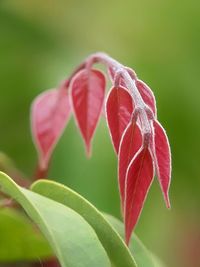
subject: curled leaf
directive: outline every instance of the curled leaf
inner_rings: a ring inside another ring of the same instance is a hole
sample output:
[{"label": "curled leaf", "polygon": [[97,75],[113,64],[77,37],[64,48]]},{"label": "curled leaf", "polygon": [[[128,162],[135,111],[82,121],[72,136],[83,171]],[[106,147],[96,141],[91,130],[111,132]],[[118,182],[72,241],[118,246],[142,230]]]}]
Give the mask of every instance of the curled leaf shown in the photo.
[{"label": "curled leaf", "polygon": [[131,116],[133,112],[134,107],[133,106],[133,102],[132,98],[129,93],[125,88],[121,87],[113,87],[110,92],[107,98],[106,105],[106,112],[108,125],[110,132],[112,140],[116,152],[118,155],[119,146],[122,136],[123,133],[131,119]]},{"label": "curled leaf", "polygon": [[60,90],[56,89],[52,89],[45,92],[36,97],[32,104],[31,115],[32,136],[37,150],[38,151],[40,168],[42,169],[46,169],[48,165],[51,155],[69,119],[71,110],[70,106],[69,97],[67,91],[62,88]]},{"label": "curled leaf", "polygon": [[141,131],[139,127],[134,120],[133,122],[130,122],[125,131],[122,137],[121,143],[120,144],[118,161],[118,179],[120,191],[122,210],[124,210],[124,205],[125,185],[125,181],[128,165],[142,145],[142,136]]},{"label": "curled leaf", "polygon": [[169,191],[170,184],[171,178],[171,153],[168,139],[164,129],[158,121],[154,121],[153,124],[154,128],[154,132],[153,149],[155,163],[156,171],[158,178],[164,197],[166,204],[167,207],[170,208]]},{"label": "curled leaf", "polygon": [[72,81],[71,86],[72,102],[76,121],[81,133],[84,140],[86,146],[86,150],[88,155],[90,154],[90,144],[100,116],[103,104],[105,91],[105,78],[102,72],[95,70],[89,70],[85,69],[78,72],[74,77]]},{"label": "curled leaf", "polygon": [[124,213],[125,229],[125,235],[126,243],[128,244],[133,230],[138,220],[148,192],[152,182],[153,181],[154,171],[152,159],[150,152],[148,148],[142,148],[135,156],[130,163],[127,172],[125,190],[125,209]]}]

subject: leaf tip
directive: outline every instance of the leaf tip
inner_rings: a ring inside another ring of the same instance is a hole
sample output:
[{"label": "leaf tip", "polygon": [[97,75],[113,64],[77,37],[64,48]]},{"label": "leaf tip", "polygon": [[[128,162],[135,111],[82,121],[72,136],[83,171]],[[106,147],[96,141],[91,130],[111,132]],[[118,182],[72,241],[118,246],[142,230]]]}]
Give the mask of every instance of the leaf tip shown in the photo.
[{"label": "leaf tip", "polygon": [[131,234],[126,232],[125,235],[125,242],[127,246],[129,246],[131,235]]},{"label": "leaf tip", "polygon": [[171,205],[168,193],[167,194],[166,193],[164,197],[167,209],[171,210],[169,209],[171,209]]},{"label": "leaf tip", "polygon": [[86,156],[89,160],[91,157],[92,153],[91,146],[90,142],[85,142],[85,150]]}]

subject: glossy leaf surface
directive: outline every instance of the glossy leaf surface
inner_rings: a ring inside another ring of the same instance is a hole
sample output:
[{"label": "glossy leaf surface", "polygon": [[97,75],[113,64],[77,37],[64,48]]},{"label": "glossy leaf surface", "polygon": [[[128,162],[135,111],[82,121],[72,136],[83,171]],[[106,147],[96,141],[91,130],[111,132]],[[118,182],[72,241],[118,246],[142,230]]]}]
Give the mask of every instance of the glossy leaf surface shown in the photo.
[{"label": "glossy leaf surface", "polygon": [[[130,250],[135,259],[137,266],[138,267],[164,267],[164,266],[157,257],[154,256],[143,244],[137,236],[133,233],[130,240],[129,247]],[[122,222],[114,217],[110,215],[106,214],[104,214],[105,217],[112,225],[122,237],[123,239],[124,237],[124,226]]]},{"label": "glossy leaf surface", "polygon": [[44,170],[47,166],[50,158],[54,148],[60,137],[69,119],[71,110],[70,105],[69,98],[68,94],[66,90],[51,89],[39,95],[34,101],[32,105],[31,114],[32,133],[35,145],[38,151],[39,156],[40,166]]},{"label": "glossy leaf surface", "polygon": [[39,231],[31,221],[20,212],[16,210],[12,209],[5,208],[1,208],[0,213],[0,262],[26,261],[38,261],[38,258],[42,260],[52,255],[52,251],[48,243],[40,233]]},{"label": "glossy leaf surface", "polygon": [[96,234],[89,224],[77,213],[64,205],[33,192],[22,188],[16,185],[7,175],[0,173],[0,186],[2,191],[15,199],[20,203],[27,213],[40,229],[47,239],[56,255],[57,256],[62,267],[92,267],[97,266],[102,267],[110,267],[110,262],[105,251]]},{"label": "glossy leaf surface", "polygon": [[39,180],[33,184],[32,189],[34,191],[61,203],[76,211],[78,213],[92,226],[105,249],[112,263],[116,267],[136,267],[134,260],[125,244],[118,234],[113,228],[107,221],[104,217],[94,206],[81,196],[67,187],[52,181],[44,180]]},{"label": "glossy leaf surface", "polygon": [[118,176],[119,184],[121,199],[122,206],[122,210],[124,209],[124,205],[125,187],[125,180],[128,167],[128,165],[142,145],[142,136],[141,131],[138,125],[133,121],[134,122],[129,123],[123,135],[120,145],[118,161]]},{"label": "glossy leaf surface", "polygon": [[153,180],[154,172],[152,158],[148,148],[143,148],[137,153],[130,163],[127,172],[125,188],[125,199],[124,216],[125,226],[126,242],[128,245],[130,238],[131,234],[138,220],[143,207],[144,202],[146,198],[148,191]]},{"label": "glossy leaf surface", "polygon": [[133,106],[133,102],[132,98],[129,93],[125,88],[121,87],[113,87],[110,92],[107,98],[106,107],[106,112],[107,120],[112,140],[116,152],[118,155],[119,146],[122,136],[122,135],[128,124],[130,122],[131,116],[133,112],[134,107]]},{"label": "glossy leaf surface", "polygon": [[154,127],[154,152],[156,171],[158,178],[164,197],[166,204],[167,207],[170,208],[169,194],[169,190],[171,177],[171,153],[169,144],[167,136],[164,129],[158,121],[154,121],[153,125]]},{"label": "glossy leaf surface", "polygon": [[74,112],[75,117],[86,146],[86,149],[88,156],[90,153],[91,140],[92,138],[97,125],[98,120],[100,116],[104,100],[105,90],[105,77],[100,71],[96,70],[80,70],[74,77],[71,83],[71,89],[72,101]]}]

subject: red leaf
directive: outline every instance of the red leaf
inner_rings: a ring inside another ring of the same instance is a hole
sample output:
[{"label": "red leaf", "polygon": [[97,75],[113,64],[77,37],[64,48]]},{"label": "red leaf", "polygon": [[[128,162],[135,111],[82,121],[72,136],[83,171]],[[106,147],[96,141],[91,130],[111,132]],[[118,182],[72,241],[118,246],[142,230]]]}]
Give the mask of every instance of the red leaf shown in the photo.
[{"label": "red leaf", "polygon": [[124,210],[124,205],[125,185],[125,181],[127,169],[130,162],[133,158],[142,145],[142,136],[141,131],[139,127],[136,123],[137,122],[131,122],[127,127],[122,137],[122,138],[119,149],[119,155],[118,160],[119,158],[118,167],[118,177],[120,192],[122,208],[123,212]]},{"label": "red leaf", "polygon": [[[108,73],[109,77],[111,80],[113,82],[115,78],[116,73],[116,69],[112,67],[108,67]],[[135,80],[137,76],[136,75],[135,71],[130,68],[126,67],[125,69],[129,74],[133,80]],[[126,88],[126,84],[124,82],[122,77],[120,80],[120,85]]]},{"label": "red leaf", "polygon": [[125,207],[125,212],[124,216],[125,224],[125,230],[126,242],[128,245],[130,238],[131,234],[138,220],[143,207],[144,202],[146,198],[147,194],[153,180],[154,172],[153,164],[151,155],[148,148],[143,148],[137,153],[129,165],[126,178]]},{"label": "red leaf", "polygon": [[170,185],[171,177],[171,153],[169,144],[167,136],[164,129],[158,121],[154,121],[153,123],[154,127],[154,135],[153,150],[155,161],[156,171],[158,178],[164,197],[166,204],[167,207],[170,208],[169,193],[168,195]]},{"label": "red leaf", "polygon": [[[132,79],[136,81],[135,82],[137,88],[143,100],[148,107],[152,110],[154,115],[156,116],[157,114],[156,104],[155,97],[152,91],[149,86],[142,81],[138,79]],[[113,81],[115,76],[115,70],[112,68],[108,68],[108,72],[111,80]],[[126,87],[126,85],[122,77],[120,80],[120,85],[124,87]],[[131,69],[127,69],[127,71],[129,71],[131,77]],[[133,72],[134,74],[134,71]]]},{"label": "red leaf", "polygon": [[[108,70],[108,74],[110,78],[110,79],[113,83],[115,78],[116,72],[115,68],[113,68],[109,67]],[[119,82],[120,86],[127,88],[126,87],[126,85],[123,78],[121,76]],[[128,68],[126,68],[126,71],[131,72],[132,71],[134,72],[132,69]],[[132,77],[131,74],[130,72],[130,76]]]},{"label": "red leaf", "polygon": [[72,101],[74,112],[75,118],[83,138],[86,146],[86,150],[88,155],[90,154],[90,144],[100,116],[103,104],[105,92],[105,78],[102,72],[95,70],[86,70],[86,69],[78,72],[74,77],[71,84],[72,96]]},{"label": "red leaf", "polygon": [[141,95],[143,100],[148,107],[152,110],[155,116],[156,116],[157,111],[156,108],[156,103],[154,95],[152,91],[144,82],[140,80],[136,80],[136,86]]},{"label": "red leaf", "polygon": [[38,151],[40,167],[43,169],[47,168],[51,155],[69,119],[71,110],[70,106],[68,93],[62,89],[59,90],[55,89],[51,89],[39,95],[34,101],[32,105],[31,114],[32,133],[35,144]]},{"label": "red leaf", "polygon": [[133,112],[133,103],[132,98],[126,89],[122,87],[117,88],[113,87],[110,92],[107,98],[106,105],[106,110],[107,120],[112,140],[116,153],[118,153],[120,141],[123,133],[129,122],[130,122],[131,116]]}]

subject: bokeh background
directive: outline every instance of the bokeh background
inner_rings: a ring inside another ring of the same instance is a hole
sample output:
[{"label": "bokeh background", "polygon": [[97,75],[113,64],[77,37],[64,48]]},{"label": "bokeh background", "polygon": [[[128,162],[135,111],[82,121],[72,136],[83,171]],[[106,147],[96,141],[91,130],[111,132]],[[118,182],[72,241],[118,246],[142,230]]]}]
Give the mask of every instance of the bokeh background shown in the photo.
[{"label": "bokeh background", "polygon": [[[82,1],[74,0],[0,0],[0,145],[0,150],[10,156],[27,176],[33,176],[36,163],[36,153],[31,140],[29,114],[31,101],[36,95],[44,90],[58,85],[59,81],[67,77],[82,60],[91,53],[98,51],[104,51],[124,64],[134,68],[140,78],[144,80],[153,90],[157,99],[158,117],[167,131],[171,144],[173,163],[172,183],[170,192],[172,208],[169,212],[165,207],[159,187],[156,179],[151,189],[138,225],[136,229],[136,233],[148,248],[156,254],[170,267],[200,267],[200,109],[200,2],[193,0],[189,1],[129,0],[118,1],[114,0],[101,1],[87,0]],[[120,208],[117,183],[117,164],[106,126],[105,119],[102,118],[96,133],[93,144],[93,155],[90,161],[86,159],[82,141],[72,118],[54,154],[50,171],[49,178],[64,183],[79,192],[96,205],[99,209],[120,217]]]}]

